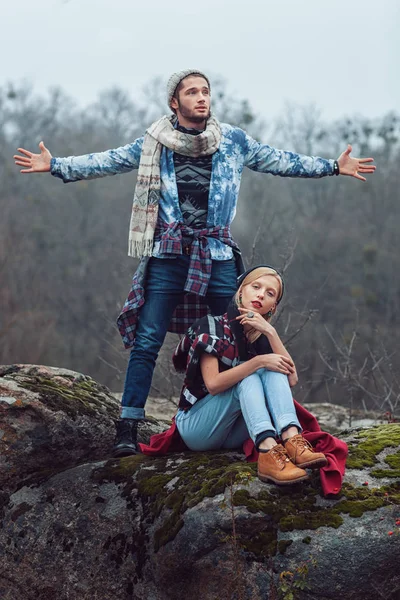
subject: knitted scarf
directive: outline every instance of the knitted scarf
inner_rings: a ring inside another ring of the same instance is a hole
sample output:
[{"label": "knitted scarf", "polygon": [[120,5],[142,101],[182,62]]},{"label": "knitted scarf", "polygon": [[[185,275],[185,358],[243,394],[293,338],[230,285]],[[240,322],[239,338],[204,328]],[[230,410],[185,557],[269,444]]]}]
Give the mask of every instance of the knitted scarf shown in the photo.
[{"label": "knitted scarf", "polygon": [[169,117],[165,116],[152,124],[146,132],[143,143],[133,203],[129,234],[129,244],[128,255],[133,257],[152,256],[154,234],[157,221],[161,185],[160,168],[160,161],[162,146],[166,147],[177,153],[195,158],[212,154],[218,150],[221,138],[221,131],[219,121],[213,117],[208,118],[206,129],[200,134],[195,136],[183,133],[175,129],[176,115]]}]

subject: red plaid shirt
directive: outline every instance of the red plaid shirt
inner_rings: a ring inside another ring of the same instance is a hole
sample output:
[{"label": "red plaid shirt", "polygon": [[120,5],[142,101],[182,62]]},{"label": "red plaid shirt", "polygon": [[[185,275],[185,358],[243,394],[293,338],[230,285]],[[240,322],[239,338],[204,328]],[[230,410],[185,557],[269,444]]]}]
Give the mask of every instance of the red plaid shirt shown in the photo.
[{"label": "red plaid shirt", "polygon": [[[175,310],[167,331],[183,334],[193,322],[208,314],[209,310],[204,298],[206,294],[211,274],[212,264],[211,254],[208,243],[208,238],[216,238],[239,252],[238,246],[231,235],[229,226],[218,226],[198,230],[190,228],[179,222],[168,224],[162,224],[158,226],[155,236],[155,240],[160,241],[159,253],[181,255],[183,251],[182,244],[182,237],[189,237],[193,240],[190,246],[190,261],[187,279],[184,288],[185,294],[183,302]],[[138,311],[145,302],[145,290],[144,285],[149,257],[143,257],[140,262],[138,268],[133,277],[131,290],[117,321],[118,326],[125,348],[131,348],[134,344],[138,315]],[[242,270],[241,260],[237,269]]]},{"label": "red plaid shirt", "polygon": [[197,401],[207,395],[208,391],[204,383],[200,367],[200,358],[203,353],[207,353],[217,357],[220,361],[220,370],[226,370],[239,364],[240,358],[239,348],[231,326],[229,311],[223,315],[214,317],[210,315],[192,324],[177,346],[173,355],[173,362],[175,369],[179,372],[185,372],[185,379],[180,395],[179,408],[188,409]]}]

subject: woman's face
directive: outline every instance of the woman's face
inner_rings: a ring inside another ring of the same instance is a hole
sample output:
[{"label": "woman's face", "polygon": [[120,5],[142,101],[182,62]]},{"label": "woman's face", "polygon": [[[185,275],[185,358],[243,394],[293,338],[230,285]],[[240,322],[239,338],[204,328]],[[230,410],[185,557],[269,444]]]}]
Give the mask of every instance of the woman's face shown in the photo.
[{"label": "woman's face", "polygon": [[241,301],[242,307],[255,312],[258,312],[263,315],[267,313],[275,308],[280,295],[281,288],[278,279],[273,275],[265,275],[242,287],[241,294]]}]

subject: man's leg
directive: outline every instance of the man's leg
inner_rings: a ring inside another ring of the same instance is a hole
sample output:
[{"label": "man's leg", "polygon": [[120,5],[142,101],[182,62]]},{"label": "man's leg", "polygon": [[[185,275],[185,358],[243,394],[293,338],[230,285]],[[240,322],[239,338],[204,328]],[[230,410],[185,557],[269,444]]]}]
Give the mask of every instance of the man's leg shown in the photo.
[{"label": "man's leg", "polygon": [[207,302],[213,315],[217,316],[225,313],[230,301],[237,290],[237,272],[235,259],[220,261],[212,260],[212,271],[206,297]]},{"label": "man's leg", "polygon": [[[186,256],[182,256],[175,259],[158,259],[152,258],[149,262],[145,287],[146,299],[140,312],[134,348],[131,353],[127,371],[122,402],[122,409],[121,418],[138,419],[144,418],[144,407],[150,389],[152,377],[158,353],[164,341],[168,326],[177,305],[182,302],[184,285],[186,281],[190,258]],[[210,282],[208,290],[207,299],[211,310],[215,315],[224,313],[230,300],[236,289],[236,267],[234,259],[227,261],[213,261]]]},{"label": "man's leg", "polygon": [[144,408],[150,388],[154,369],[158,353],[164,341],[169,323],[176,307],[183,299],[183,288],[187,277],[188,261],[185,256],[174,259],[150,259],[147,271],[145,289],[145,303],[140,310],[134,345],[130,355],[125,381],[122,403],[121,419],[117,424],[117,436],[114,448],[114,456],[121,456],[137,452],[136,441],[137,421],[145,417]]}]

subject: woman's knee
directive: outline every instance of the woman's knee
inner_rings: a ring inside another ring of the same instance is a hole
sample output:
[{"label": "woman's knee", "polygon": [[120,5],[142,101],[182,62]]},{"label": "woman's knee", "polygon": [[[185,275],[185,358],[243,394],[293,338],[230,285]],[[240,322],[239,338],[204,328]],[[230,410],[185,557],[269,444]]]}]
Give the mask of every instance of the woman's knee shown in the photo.
[{"label": "woman's knee", "polygon": [[264,368],[260,368],[256,372],[260,378],[264,381],[271,382],[279,384],[290,387],[288,381],[288,377],[286,374],[274,371],[269,370]]},{"label": "woman's knee", "polygon": [[260,385],[260,376],[257,370],[256,372],[250,375],[249,375],[242,380],[236,384],[235,388],[238,393],[245,391],[247,391],[249,387]]}]

